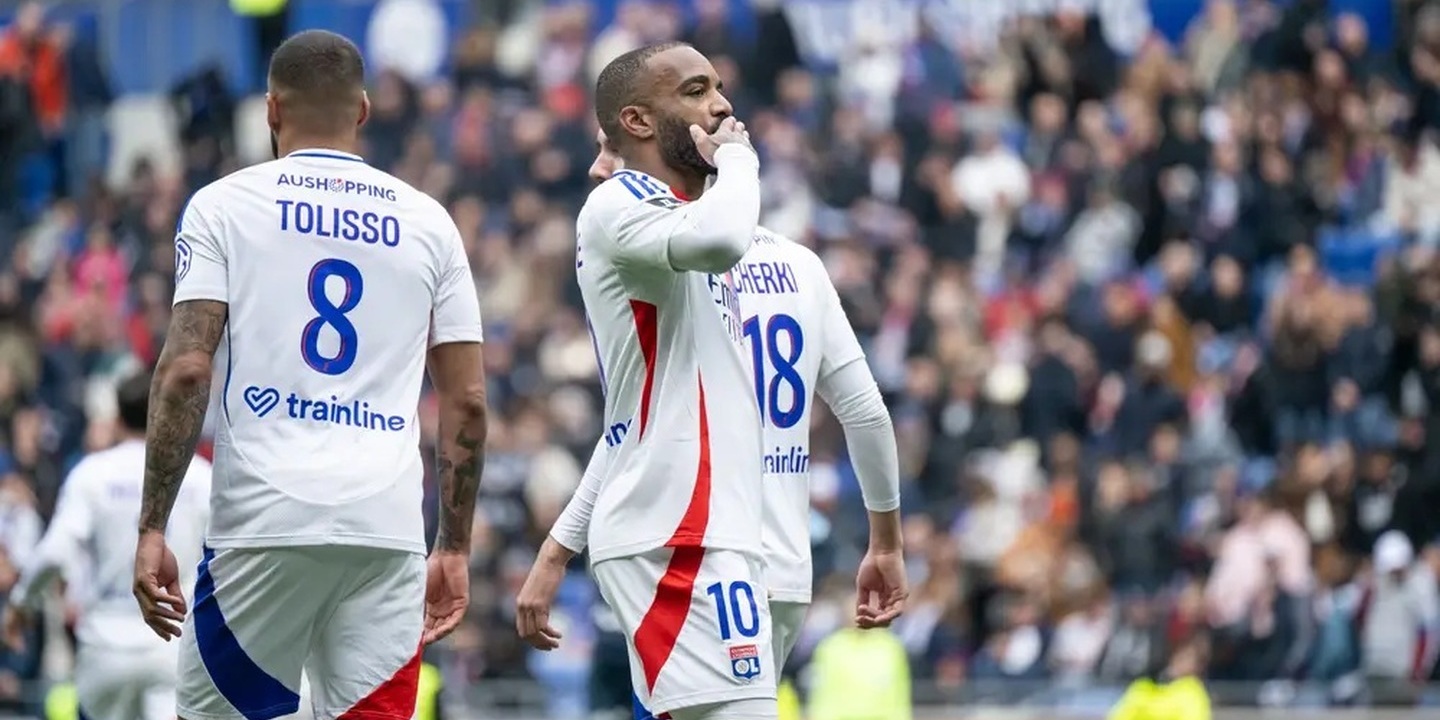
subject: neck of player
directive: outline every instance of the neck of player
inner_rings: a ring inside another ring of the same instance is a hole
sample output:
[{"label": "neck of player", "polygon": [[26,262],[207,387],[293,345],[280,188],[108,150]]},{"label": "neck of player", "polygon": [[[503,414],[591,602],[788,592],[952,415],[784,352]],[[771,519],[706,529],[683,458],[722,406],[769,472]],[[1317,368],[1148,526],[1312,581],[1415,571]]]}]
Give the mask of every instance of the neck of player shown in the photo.
[{"label": "neck of player", "polygon": [[293,135],[281,134],[277,139],[278,157],[284,157],[294,152],[305,150],[330,150],[355,155],[360,155],[359,139],[357,135],[352,135],[342,138],[297,133]]},{"label": "neck of player", "polygon": [[691,172],[674,168],[658,158],[642,157],[633,161],[626,159],[626,166],[661,180],[675,192],[682,200],[691,201],[698,199],[704,192],[709,175]]},{"label": "neck of player", "polygon": [[709,175],[698,175],[693,177],[688,173],[676,173],[676,183],[662,177],[673,189],[677,189],[686,201],[691,201],[698,199],[704,193]]}]

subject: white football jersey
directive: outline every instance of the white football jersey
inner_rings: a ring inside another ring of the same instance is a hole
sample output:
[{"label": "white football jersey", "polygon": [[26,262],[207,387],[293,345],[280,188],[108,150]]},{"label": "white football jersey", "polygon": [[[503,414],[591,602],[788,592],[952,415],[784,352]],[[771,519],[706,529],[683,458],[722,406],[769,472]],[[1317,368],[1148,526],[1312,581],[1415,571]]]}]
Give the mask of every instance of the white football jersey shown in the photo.
[{"label": "white football jersey", "polygon": [[598,495],[588,531],[592,562],[641,553],[663,546],[695,546],[760,554],[761,481],[759,424],[751,397],[752,379],[733,276],[674,271],[667,249],[684,204],[661,180],[627,169],[593,190],[577,219],[577,276],[596,349],[605,393],[605,454]]},{"label": "white football jersey", "polygon": [[742,311],[742,331],[748,342],[753,370],[752,393],[761,411],[764,443],[763,460],[765,480],[763,537],[768,588],[774,601],[809,603],[811,595],[810,500],[809,485],[810,421],[818,380],[852,362],[863,361],[865,357],[822,260],[808,248],[762,228],[757,228],[755,242],[732,272]]},{"label": "white football jersey", "polygon": [[[67,576],[72,600],[80,600],[80,620],[76,629],[78,641],[93,646],[128,648],[160,643],[144,621],[133,595],[135,544],[143,489],[145,448],[143,441],[132,440],[85,457],[71,471],[62,485],[54,516],[35,555],[25,563],[15,602],[32,608],[38,606],[49,579],[64,571],[85,573],[83,577]],[[198,457],[191,461],[167,527],[167,542],[177,558],[181,573],[181,588],[191,589],[200,556],[209,512],[208,505],[211,482],[211,464]]]},{"label": "white football jersey", "polygon": [[176,303],[209,299],[228,303],[229,322],[215,369],[220,398],[215,439],[215,479],[209,545],[218,548],[330,544],[371,546],[423,553],[422,476],[417,409],[428,348],[442,343],[482,341],[478,297],[460,235],[445,209],[431,198],[352,155],[328,150],[305,150],[234,173],[198,191],[183,212],[176,237]]}]

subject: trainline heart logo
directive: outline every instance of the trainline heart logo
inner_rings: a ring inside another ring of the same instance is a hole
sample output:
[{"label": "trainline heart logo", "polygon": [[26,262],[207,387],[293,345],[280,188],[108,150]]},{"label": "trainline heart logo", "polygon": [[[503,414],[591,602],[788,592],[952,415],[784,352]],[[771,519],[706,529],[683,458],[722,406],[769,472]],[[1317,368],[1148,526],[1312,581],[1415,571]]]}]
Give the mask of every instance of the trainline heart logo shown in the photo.
[{"label": "trainline heart logo", "polygon": [[263,418],[279,404],[280,394],[275,388],[264,388],[257,386],[250,386],[245,389],[243,394],[246,405],[259,417]]}]

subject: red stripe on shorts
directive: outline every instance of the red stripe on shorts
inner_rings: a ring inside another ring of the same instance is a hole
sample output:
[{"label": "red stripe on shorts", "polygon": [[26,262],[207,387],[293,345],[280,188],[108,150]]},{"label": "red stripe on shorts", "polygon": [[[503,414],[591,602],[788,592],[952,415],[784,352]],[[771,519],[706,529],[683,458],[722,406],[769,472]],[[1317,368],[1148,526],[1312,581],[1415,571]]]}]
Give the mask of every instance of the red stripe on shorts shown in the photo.
[{"label": "red stripe on shorts", "polygon": [[699,457],[694,489],[690,503],[667,547],[673,548],[671,559],[658,585],[655,596],[634,636],[634,643],[644,671],[649,691],[653,692],[658,677],[674,648],[689,612],[696,582],[705,552],[703,544],[710,513],[711,476],[710,443],[703,380],[697,379],[699,386]]},{"label": "red stripe on shorts", "polygon": [[390,720],[394,718],[408,718],[414,715],[417,703],[421,662],[421,652],[418,648],[415,655],[389,678],[378,686],[368,695],[338,717],[337,720]]}]

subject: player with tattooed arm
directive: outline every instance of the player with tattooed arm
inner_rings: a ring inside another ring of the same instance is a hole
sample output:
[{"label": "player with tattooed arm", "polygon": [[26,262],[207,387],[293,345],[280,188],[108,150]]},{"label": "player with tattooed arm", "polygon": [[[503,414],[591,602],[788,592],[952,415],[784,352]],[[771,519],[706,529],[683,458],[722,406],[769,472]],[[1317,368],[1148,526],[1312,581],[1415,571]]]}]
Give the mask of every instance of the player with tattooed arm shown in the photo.
[{"label": "player with tattooed arm", "polygon": [[[332,33],[310,30],[288,39],[271,57],[266,111],[277,159],[236,172],[196,192],[182,213],[176,237],[176,289],[172,318],[153,381],[133,592],[151,629],[164,639],[180,639],[179,714],[183,720],[267,720],[297,711],[302,673],[308,680],[316,719],[410,720],[414,712],[422,646],[453,631],[468,605],[470,533],[486,435],[487,417],[478,296],[459,232],[440,204],[355,155],[369,110],[362,57],[351,41]],[[218,394],[211,521],[188,613],[164,533],[214,387]],[[440,523],[434,548],[426,561],[417,407],[427,366],[440,406]]]}]

